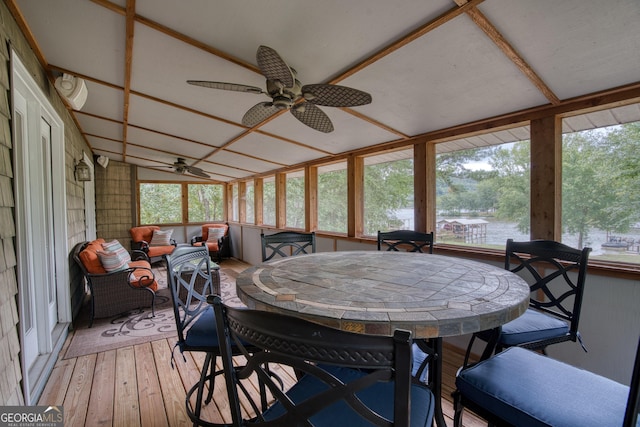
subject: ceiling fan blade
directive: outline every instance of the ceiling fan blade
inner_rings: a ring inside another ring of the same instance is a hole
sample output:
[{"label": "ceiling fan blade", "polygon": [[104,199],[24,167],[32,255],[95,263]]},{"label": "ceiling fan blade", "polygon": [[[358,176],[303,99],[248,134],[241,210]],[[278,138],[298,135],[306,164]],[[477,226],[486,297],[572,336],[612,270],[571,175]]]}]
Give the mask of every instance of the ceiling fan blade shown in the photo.
[{"label": "ceiling fan blade", "polygon": [[371,95],[362,91],[348,87],[328,84],[311,84],[302,86],[302,92],[305,100],[314,104],[335,107],[348,107],[368,104],[372,102]]},{"label": "ceiling fan blade", "polygon": [[260,123],[279,111],[281,110],[274,106],[272,102],[262,102],[257,104],[248,110],[245,114],[242,119],[242,125],[249,127],[253,127]]},{"label": "ceiling fan blade", "polygon": [[187,80],[187,83],[197,86],[200,86],[208,88],[224,90],[242,92],[258,94],[266,93],[262,89],[258,87],[239,84],[222,82],[207,81]]},{"label": "ceiling fan blade", "polygon": [[275,50],[269,47],[260,45],[257,51],[257,58],[258,66],[265,77],[269,80],[279,80],[285,88],[290,88],[294,86],[294,77],[290,68]]},{"label": "ceiling fan blade", "polygon": [[187,166],[187,171],[192,174],[200,177],[209,178],[210,176],[201,169],[197,167],[193,166]]},{"label": "ceiling fan blade", "polygon": [[328,133],[334,130],[332,123],[328,116],[319,108],[314,105],[307,102],[304,102],[291,108],[291,113],[300,121],[304,124],[312,128],[321,132]]}]

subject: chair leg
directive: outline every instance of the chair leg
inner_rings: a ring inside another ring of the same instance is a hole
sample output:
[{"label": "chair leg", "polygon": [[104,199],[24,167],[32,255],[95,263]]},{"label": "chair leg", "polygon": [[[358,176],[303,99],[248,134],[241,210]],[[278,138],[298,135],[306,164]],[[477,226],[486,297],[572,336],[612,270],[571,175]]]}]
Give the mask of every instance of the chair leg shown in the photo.
[{"label": "chair leg", "polygon": [[209,404],[212,400],[215,385],[215,381],[216,375],[215,376],[216,363],[217,357],[213,356],[210,365],[210,375],[209,388],[206,400],[205,399],[205,404]]},{"label": "chair leg", "polygon": [[[204,390],[204,388],[208,374],[209,369],[211,365],[212,357],[212,353],[207,353],[204,363],[200,378],[197,389],[196,405],[195,408],[194,415],[196,419],[200,419],[200,417],[202,406],[202,401]],[[189,408],[190,404],[189,399],[190,395],[188,393],[187,398],[187,407]],[[200,424],[194,420],[193,426],[196,427]]]},{"label": "chair leg", "polygon": [[460,393],[456,390],[452,395],[453,398],[454,414],[453,427],[462,427],[462,418],[463,406],[462,406]]}]

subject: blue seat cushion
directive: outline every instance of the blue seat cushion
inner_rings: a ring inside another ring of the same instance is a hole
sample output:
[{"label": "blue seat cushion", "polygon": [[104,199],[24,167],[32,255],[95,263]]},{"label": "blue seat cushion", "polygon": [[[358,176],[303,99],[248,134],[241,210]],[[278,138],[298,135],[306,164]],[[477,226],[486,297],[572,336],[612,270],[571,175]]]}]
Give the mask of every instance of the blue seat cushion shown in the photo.
[{"label": "blue seat cushion", "polygon": [[545,314],[533,309],[527,309],[523,315],[503,325],[499,342],[505,346],[514,346],[541,340],[564,336],[569,333],[569,325],[564,321],[553,316]]},{"label": "blue seat cushion", "polygon": [[[311,423],[317,427],[331,427],[340,426],[357,427],[373,425],[361,417],[344,401],[339,401],[325,408],[310,418]],[[431,427],[432,423],[434,407],[434,397],[429,388],[423,385],[411,384],[411,413],[410,426],[415,427]],[[394,403],[394,382],[381,382],[357,393],[357,396],[368,406],[375,409],[378,413],[389,419],[393,419]],[[326,384],[309,375],[305,375],[286,393],[296,404],[328,388]],[[322,367],[345,383],[366,375],[366,372],[355,369],[331,366]],[[264,413],[265,419],[273,420],[285,413],[282,403],[277,402]]]},{"label": "blue seat cushion", "polygon": [[215,349],[219,347],[219,342],[217,337],[216,322],[213,309],[210,305],[193,323],[186,333],[185,340],[185,345],[189,347],[202,348],[210,347]]},{"label": "blue seat cushion", "polygon": [[414,378],[418,376],[419,370],[422,366],[423,363],[425,363],[424,369],[419,375],[419,381],[423,383],[427,383],[428,379],[428,375],[429,365],[425,361],[428,357],[428,355],[418,347],[418,345],[414,343],[412,346],[412,356],[413,360],[412,371],[412,375]]},{"label": "blue seat cushion", "polygon": [[629,387],[582,369],[564,363],[520,347],[512,347],[461,372],[456,379],[456,386],[464,397],[508,422],[519,427],[540,426],[569,427],[587,427],[622,426],[629,392]]}]

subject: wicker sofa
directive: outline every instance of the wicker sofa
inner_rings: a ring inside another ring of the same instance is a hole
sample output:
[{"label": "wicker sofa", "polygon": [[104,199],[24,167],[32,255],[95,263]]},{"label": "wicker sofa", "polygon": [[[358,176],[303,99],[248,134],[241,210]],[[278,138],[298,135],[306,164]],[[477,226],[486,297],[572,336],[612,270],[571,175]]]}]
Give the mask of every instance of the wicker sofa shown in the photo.
[{"label": "wicker sofa", "polygon": [[122,270],[107,272],[104,267],[98,253],[103,250],[104,239],[100,238],[90,242],[81,242],[74,247],[73,254],[74,261],[78,264],[89,286],[91,302],[91,311],[89,328],[91,327],[95,318],[109,317],[132,310],[151,306],[153,315],[155,315],[155,292],[158,288],[158,284],[152,271],[148,256],[142,251],[131,251],[131,261]]}]

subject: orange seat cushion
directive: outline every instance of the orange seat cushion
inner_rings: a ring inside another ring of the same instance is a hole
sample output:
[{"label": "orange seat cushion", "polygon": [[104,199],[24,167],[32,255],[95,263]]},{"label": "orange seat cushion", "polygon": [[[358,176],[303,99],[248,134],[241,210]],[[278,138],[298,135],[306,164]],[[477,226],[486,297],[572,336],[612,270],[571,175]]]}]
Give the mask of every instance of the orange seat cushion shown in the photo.
[{"label": "orange seat cushion", "polygon": [[150,246],[148,249],[148,253],[147,253],[149,257],[156,257],[171,253],[175,248],[172,244],[167,246]]},{"label": "orange seat cushion", "polygon": [[151,277],[150,265],[147,261],[143,260],[136,261],[129,262],[129,267],[144,267],[133,271],[130,283],[132,286],[139,287],[148,287],[154,291],[157,291],[158,287],[158,284],[156,280],[152,280]]},{"label": "orange seat cushion", "polygon": [[218,250],[218,243],[216,242],[208,242],[204,241],[202,242],[197,242],[192,245],[195,246],[203,246],[206,244],[208,251],[213,252],[217,252]]}]

